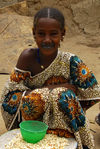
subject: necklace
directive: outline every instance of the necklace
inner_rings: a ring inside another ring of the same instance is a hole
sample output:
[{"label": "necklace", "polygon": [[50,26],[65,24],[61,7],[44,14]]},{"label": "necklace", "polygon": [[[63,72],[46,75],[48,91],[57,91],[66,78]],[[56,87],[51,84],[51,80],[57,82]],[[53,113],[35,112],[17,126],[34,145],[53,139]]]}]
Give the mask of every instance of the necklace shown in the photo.
[{"label": "necklace", "polygon": [[41,64],[39,56],[39,49],[38,47],[38,51],[37,55],[38,53],[37,57],[38,55],[37,61],[40,65],[41,68],[44,69],[45,69],[43,65],[42,66]]}]

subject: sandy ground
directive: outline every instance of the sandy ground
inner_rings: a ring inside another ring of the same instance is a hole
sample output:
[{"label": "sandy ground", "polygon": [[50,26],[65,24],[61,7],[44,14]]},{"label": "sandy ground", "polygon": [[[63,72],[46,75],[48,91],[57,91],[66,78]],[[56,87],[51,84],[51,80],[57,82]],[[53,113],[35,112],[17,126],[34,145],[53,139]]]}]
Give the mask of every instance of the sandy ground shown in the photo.
[{"label": "sandy ground", "polygon": [[[75,54],[79,56],[84,62],[85,60],[85,62],[93,71],[93,72],[95,75],[97,79],[99,84],[100,84],[100,65],[99,67],[100,61],[100,47],[98,48],[94,48],[88,47],[84,45],[80,45],[75,43],[75,39],[71,39],[71,42],[70,39],[66,40],[65,38],[64,44],[62,46],[63,51],[66,51],[66,47],[67,47],[67,51]],[[86,114],[90,122],[90,128],[92,133],[94,137],[95,143],[95,145],[94,149],[100,149],[100,126],[98,126],[95,122],[95,116],[100,112],[98,104],[95,105],[88,110],[87,110]],[[7,75],[0,75],[0,84],[1,82],[0,89],[0,95],[1,97],[2,90],[6,81],[9,76]],[[1,135],[7,131],[4,124],[4,123],[0,112],[0,135]],[[80,38],[79,39],[80,41]],[[78,39],[77,40],[78,42]]]}]

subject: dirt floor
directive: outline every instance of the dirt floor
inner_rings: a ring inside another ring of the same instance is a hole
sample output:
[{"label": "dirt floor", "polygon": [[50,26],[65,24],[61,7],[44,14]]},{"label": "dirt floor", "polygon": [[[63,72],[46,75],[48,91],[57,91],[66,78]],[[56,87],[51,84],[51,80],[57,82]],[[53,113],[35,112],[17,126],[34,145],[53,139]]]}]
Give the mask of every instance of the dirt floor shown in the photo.
[{"label": "dirt floor", "polygon": [[[76,44],[76,41],[74,40],[77,40],[79,42],[80,39],[82,42],[82,38],[81,40],[79,36],[77,39],[76,38],[68,39],[65,38],[65,40],[63,44],[64,45],[61,45],[63,51],[66,51],[67,48],[67,51],[75,54],[79,56],[93,71],[93,72],[97,79],[99,84],[100,84],[100,65],[99,67],[100,61],[100,47],[97,48],[89,47],[82,44]],[[94,137],[95,142],[95,146],[94,149],[100,149],[100,126],[98,126],[95,122],[95,116],[100,112],[99,107],[99,103],[95,105],[88,110],[87,110],[86,114],[90,122],[90,128],[92,133]],[[0,84],[1,82],[0,89],[0,97],[5,83],[7,79],[10,76],[8,75],[0,75]],[[8,131],[6,129],[0,112],[0,135],[1,135]]]}]

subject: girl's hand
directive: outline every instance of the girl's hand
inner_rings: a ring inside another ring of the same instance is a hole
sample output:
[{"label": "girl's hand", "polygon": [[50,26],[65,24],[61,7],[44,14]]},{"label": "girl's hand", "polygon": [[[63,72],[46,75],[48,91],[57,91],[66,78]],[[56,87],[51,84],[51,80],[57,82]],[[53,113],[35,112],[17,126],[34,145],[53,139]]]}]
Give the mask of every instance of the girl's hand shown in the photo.
[{"label": "girl's hand", "polygon": [[[59,87],[64,87],[71,90],[77,95],[77,89],[74,85],[67,83],[61,83],[63,84],[51,85],[47,85],[40,88],[44,88],[47,87],[49,89],[53,89]],[[27,95],[34,90],[28,90],[30,91],[26,91],[25,95]]]},{"label": "girl's hand", "polygon": [[78,91],[76,87],[74,85],[67,83],[61,83],[63,84],[54,85],[42,86],[44,87],[48,87],[49,89],[53,89],[59,87],[64,87],[71,90],[76,94],[77,94],[77,90]]}]

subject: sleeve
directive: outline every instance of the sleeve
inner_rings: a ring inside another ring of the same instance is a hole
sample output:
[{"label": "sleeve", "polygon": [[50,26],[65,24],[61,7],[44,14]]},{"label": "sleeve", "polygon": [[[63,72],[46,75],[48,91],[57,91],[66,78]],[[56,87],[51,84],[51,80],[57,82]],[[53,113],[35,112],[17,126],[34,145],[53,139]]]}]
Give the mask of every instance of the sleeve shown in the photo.
[{"label": "sleeve", "polygon": [[88,67],[80,58],[75,55],[73,56],[71,56],[70,61],[70,80],[71,84],[75,85],[76,86],[78,90],[78,94],[77,95],[79,100],[82,101],[87,101],[86,108],[88,108],[95,104],[96,103],[100,101],[100,87],[93,73],[92,72]]},{"label": "sleeve", "polygon": [[18,107],[20,107],[22,95],[25,90],[29,90],[31,89],[26,86],[26,81],[30,76],[30,72],[26,71],[21,71],[21,70],[19,71],[16,67],[13,72],[11,74],[9,78],[6,83],[1,96],[1,100],[2,104],[1,107],[1,111],[5,124],[5,125],[8,130],[13,129],[11,128],[13,123],[15,123],[15,128],[19,126],[18,125],[16,122],[16,118],[18,118],[18,114],[20,113],[20,108]]}]

